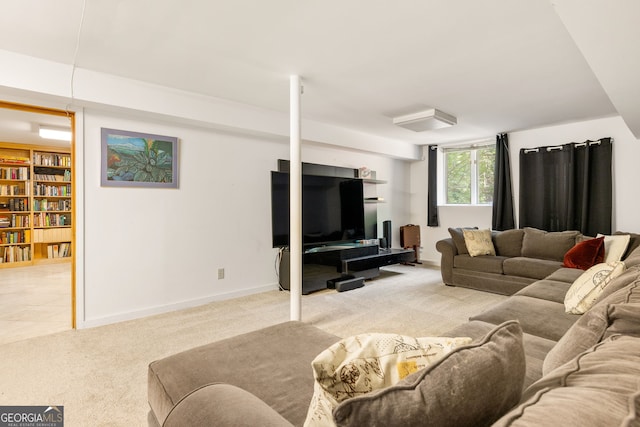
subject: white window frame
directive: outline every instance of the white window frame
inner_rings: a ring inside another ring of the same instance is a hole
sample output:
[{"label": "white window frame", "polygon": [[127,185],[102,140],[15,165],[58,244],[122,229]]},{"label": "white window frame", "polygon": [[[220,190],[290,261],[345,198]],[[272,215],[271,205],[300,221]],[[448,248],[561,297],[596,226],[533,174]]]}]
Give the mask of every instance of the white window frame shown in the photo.
[{"label": "white window frame", "polygon": [[[494,141],[481,141],[483,142],[468,143],[464,145],[460,146],[443,147],[438,154],[438,158],[439,171],[438,175],[439,187],[439,199],[438,204],[442,206],[491,206],[493,202],[487,203],[478,203],[479,188],[478,154],[479,150],[493,145]],[[446,157],[449,152],[470,151],[471,153],[471,203],[467,204],[447,203],[447,188],[448,182]]]}]

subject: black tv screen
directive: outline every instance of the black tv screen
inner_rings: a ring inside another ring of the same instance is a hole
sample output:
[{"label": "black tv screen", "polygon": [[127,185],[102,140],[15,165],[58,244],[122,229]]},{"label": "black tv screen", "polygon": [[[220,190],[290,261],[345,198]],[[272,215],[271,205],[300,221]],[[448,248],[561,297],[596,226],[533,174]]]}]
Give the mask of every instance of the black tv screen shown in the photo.
[{"label": "black tv screen", "polygon": [[[303,243],[304,247],[317,246],[328,243],[347,242],[365,238],[363,180],[351,178],[309,175],[302,175],[302,227]],[[289,246],[290,213],[289,208],[289,173],[271,171],[272,232],[273,247],[282,247]]]}]

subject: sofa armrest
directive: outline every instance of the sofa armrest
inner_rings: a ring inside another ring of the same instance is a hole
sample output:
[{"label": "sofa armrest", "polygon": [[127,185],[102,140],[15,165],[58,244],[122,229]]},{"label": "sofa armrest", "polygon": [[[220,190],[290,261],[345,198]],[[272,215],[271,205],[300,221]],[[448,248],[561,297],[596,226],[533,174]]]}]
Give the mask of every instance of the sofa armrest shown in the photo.
[{"label": "sofa armrest", "polygon": [[457,249],[452,239],[450,237],[445,239],[439,240],[436,244],[436,248],[441,254],[441,260],[440,264],[442,279],[445,284],[449,285],[453,285],[453,274],[454,258],[457,253]]},{"label": "sofa armrest", "polygon": [[253,394],[235,386],[223,383],[215,383],[206,385],[190,393],[178,402],[172,409],[164,422],[163,427],[199,426],[212,425],[247,427],[251,426],[274,427],[292,427],[294,426],[273,409]]}]

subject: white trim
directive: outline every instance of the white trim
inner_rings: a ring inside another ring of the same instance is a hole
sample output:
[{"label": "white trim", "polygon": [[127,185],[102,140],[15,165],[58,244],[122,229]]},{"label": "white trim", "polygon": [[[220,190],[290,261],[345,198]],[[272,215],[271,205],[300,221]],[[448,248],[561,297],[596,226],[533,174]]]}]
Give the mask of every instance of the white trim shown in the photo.
[{"label": "white trim", "polygon": [[204,305],[213,302],[221,301],[259,293],[271,291],[280,289],[277,284],[271,284],[238,291],[230,292],[207,297],[189,300],[177,303],[147,308],[147,309],[125,312],[113,315],[92,319],[87,319],[83,321],[78,321],[77,329],[82,329],[102,326],[119,322],[137,319],[170,312],[178,310],[192,308]]}]

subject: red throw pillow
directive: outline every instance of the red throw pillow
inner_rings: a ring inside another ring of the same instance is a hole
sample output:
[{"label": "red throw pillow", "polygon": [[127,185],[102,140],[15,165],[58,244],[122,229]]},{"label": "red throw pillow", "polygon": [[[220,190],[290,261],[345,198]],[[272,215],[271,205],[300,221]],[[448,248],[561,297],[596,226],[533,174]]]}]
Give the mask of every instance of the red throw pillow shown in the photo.
[{"label": "red throw pillow", "polygon": [[586,240],[578,243],[565,254],[563,265],[564,267],[575,268],[586,270],[596,264],[603,262],[604,258],[604,237],[603,237]]}]

